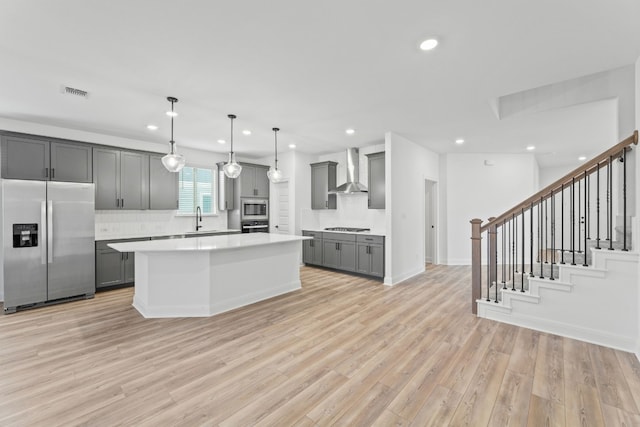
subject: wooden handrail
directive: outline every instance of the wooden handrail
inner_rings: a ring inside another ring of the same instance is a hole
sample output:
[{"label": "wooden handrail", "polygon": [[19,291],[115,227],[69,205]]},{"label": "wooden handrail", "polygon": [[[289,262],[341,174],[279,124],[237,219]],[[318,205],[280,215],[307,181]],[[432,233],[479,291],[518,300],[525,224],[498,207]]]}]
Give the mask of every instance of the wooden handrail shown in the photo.
[{"label": "wooden handrail", "polygon": [[610,156],[616,156],[629,146],[633,144],[637,145],[639,136],[637,129],[632,135],[617,144],[549,185],[507,211],[481,226],[481,233],[487,230],[493,225],[500,223],[504,220],[510,218],[512,214],[520,213],[522,209],[528,209],[532,203],[536,203],[550,196],[552,190],[555,192],[560,189],[563,184],[571,183],[572,178],[582,179],[586,170],[587,176],[596,171],[598,165],[608,160]]}]

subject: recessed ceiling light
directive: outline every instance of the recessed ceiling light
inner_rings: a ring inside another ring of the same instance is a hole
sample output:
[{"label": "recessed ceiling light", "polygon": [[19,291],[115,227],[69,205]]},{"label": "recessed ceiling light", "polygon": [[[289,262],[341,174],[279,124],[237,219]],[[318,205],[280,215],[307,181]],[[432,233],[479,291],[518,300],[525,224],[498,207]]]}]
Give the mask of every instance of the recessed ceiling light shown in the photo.
[{"label": "recessed ceiling light", "polygon": [[526,147],[527,152],[528,151],[532,151],[535,150],[536,147],[532,145],[530,145]]},{"label": "recessed ceiling light", "polygon": [[349,135],[353,135],[355,133],[355,129],[351,128],[349,128],[345,130],[345,133]]},{"label": "recessed ceiling light", "polygon": [[146,126],[148,130],[154,131],[158,129],[158,126],[151,124],[150,124]]},{"label": "recessed ceiling light", "polygon": [[586,156],[579,156],[578,159],[580,161],[585,161],[587,159]]},{"label": "recessed ceiling light", "polygon": [[420,49],[424,51],[428,51],[434,49],[438,44],[438,40],[434,38],[429,38],[431,39],[424,40],[420,45]]},{"label": "recessed ceiling light", "polygon": [[455,142],[456,144],[460,145],[464,143],[465,141],[464,139],[458,138],[460,139],[456,139]]},{"label": "recessed ceiling light", "polygon": [[296,144],[292,144],[294,143],[290,144],[287,146],[291,149],[295,149],[296,148]]},{"label": "recessed ceiling light", "polygon": [[216,141],[220,144],[224,144],[227,142],[223,139],[219,139]]},{"label": "recessed ceiling light", "polygon": [[173,111],[168,111],[167,110],[166,115],[171,117],[175,117],[179,114],[177,112]]},{"label": "recessed ceiling light", "polygon": [[242,133],[247,136],[250,135],[251,135],[251,131],[249,130],[243,130]]}]

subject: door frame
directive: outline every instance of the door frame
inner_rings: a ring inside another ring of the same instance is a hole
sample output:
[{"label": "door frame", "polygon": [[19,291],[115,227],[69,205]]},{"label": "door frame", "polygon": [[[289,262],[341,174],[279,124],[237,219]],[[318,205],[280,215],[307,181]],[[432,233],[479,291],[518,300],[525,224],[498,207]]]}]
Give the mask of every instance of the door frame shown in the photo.
[{"label": "door frame", "polygon": [[[431,247],[432,251],[432,257],[431,264],[439,264],[439,211],[438,207],[439,195],[439,188],[438,181],[428,178],[424,178],[423,205],[423,231],[422,235],[423,239],[424,257],[424,262],[427,263],[427,246],[429,243],[427,237],[427,231],[429,226],[434,225],[434,231],[432,235]],[[427,220],[429,217],[426,213],[430,211],[432,220],[432,224],[427,224]],[[427,197],[427,193],[430,189],[431,199],[430,201]]]}]

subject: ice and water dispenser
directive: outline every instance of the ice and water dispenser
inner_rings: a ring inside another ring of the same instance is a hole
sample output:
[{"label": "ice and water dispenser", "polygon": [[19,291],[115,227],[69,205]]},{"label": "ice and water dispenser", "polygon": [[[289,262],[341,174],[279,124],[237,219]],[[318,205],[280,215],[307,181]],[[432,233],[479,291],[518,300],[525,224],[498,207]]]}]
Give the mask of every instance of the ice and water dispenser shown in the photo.
[{"label": "ice and water dispenser", "polygon": [[13,224],[13,248],[32,247],[38,247],[38,226],[37,222],[32,224]]}]

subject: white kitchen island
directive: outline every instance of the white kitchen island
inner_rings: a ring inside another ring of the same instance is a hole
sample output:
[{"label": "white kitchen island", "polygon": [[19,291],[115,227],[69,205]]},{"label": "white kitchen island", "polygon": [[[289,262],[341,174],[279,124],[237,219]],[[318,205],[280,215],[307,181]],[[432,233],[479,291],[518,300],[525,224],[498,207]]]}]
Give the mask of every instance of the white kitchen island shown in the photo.
[{"label": "white kitchen island", "polygon": [[301,285],[299,273],[300,263],[301,241],[311,239],[310,237],[264,233],[251,233],[195,238],[132,242],[108,244],[114,249],[121,252],[135,252],[135,282],[133,306],[146,318],[170,317],[201,317],[213,315],[299,289]]}]

